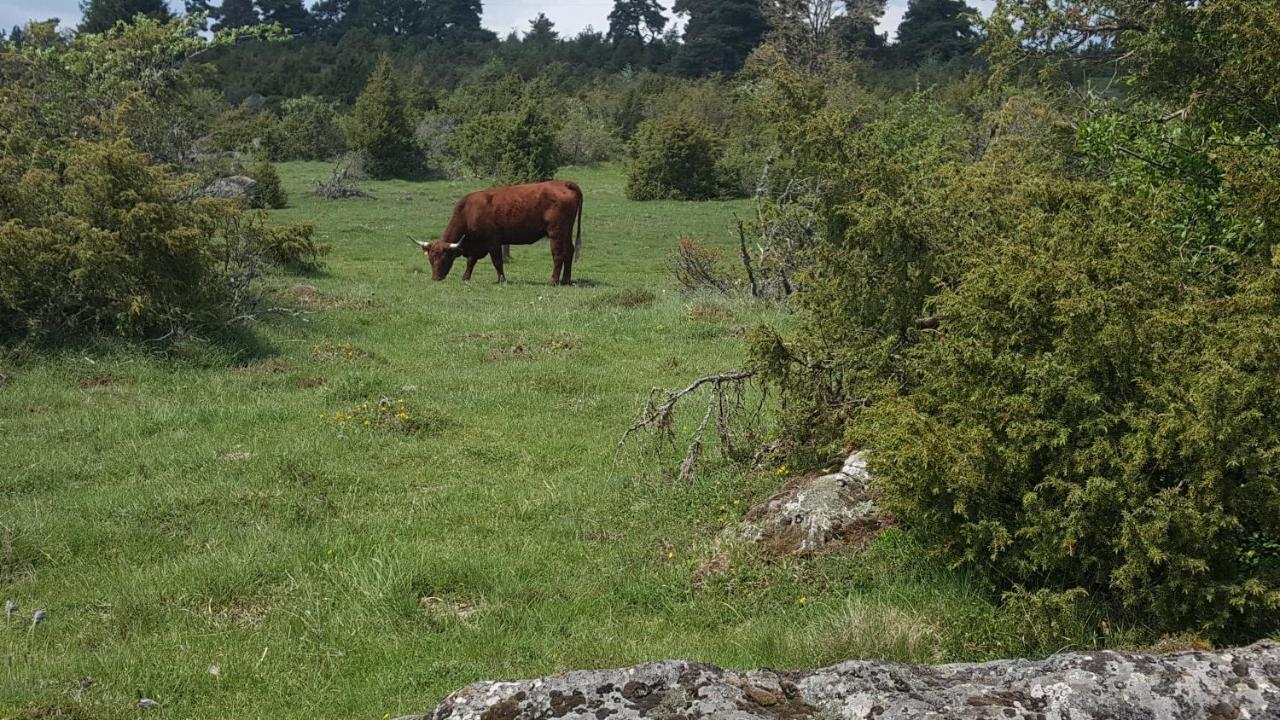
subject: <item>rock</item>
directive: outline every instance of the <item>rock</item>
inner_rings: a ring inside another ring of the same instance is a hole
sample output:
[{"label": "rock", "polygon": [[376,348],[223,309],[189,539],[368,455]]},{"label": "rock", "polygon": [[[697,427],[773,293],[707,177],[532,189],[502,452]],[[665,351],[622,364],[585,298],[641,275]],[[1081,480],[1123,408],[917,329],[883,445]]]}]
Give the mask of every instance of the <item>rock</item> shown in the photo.
[{"label": "rock", "polygon": [[266,98],[260,94],[255,93],[248,96],[242,101],[241,105],[249,110],[251,114],[256,114],[262,111],[266,105]]},{"label": "rock", "polygon": [[734,671],[705,664],[672,660],[648,663],[623,669],[573,672],[558,676],[514,682],[479,682],[454,693],[423,718],[433,720],[539,720],[562,717],[602,720],[661,718],[736,720],[861,719],[889,720],[1007,718],[1081,720],[1104,718],[1200,719],[1205,718],[1280,718],[1280,644],[1266,640],[1248,647],[1219,652],[1189,652],[1161,656],[1104,651],[1063,654],[1039,660],[1018,659],[984,663],[918,666],[876,661],[852,661],[815,671]]},{"label": "rock", "polygon": [[692,575],[692,587],[701,590],[709,578],[730,568],[734,548],[744,544],[758,548],[761,556],[767,560],[843,549],[860,550],[882,530],[892,524],[892,519],[878,508],[874,500],[865,453],[858,452],[849,456],[840,470],[831,474],[800,476],[787,481],[779,491],[747,512],[741,523],[726,528],[714,545],[711,557],[700,564]]},{"label": "rock", "polygon": [[197,197],[207,197],[231,199],[240,198],[251,199],[255,193],[258,182],[246,176],[237,175],[218,179],[213,182],[197,193]]},{"label": "rock", "polygon": [[787,482],[780,491],[747,513],[738,532],[742,539],[762,545],[767,556],[808,555],[834,543],[863,545],[891,522],[880,512],[871,496],[865,453],[857,452],[850,456],[839,471],[827,475],[799,477]]}]

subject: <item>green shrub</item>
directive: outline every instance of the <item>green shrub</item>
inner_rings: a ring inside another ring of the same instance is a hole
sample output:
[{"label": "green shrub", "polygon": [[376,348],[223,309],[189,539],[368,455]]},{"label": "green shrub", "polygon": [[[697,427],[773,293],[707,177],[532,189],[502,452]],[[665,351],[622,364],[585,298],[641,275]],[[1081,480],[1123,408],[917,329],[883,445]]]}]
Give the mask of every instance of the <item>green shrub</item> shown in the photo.
[{"label": "green shrub", "polygon": [[249,285],[258,274],[260,226],[236,234],[229,231],[240,213],[232,202],[208,200],[185,203],[179,200],[186,181],[153,164],[124,143],[80,143],[73,148],[63,177],[28,171],[18,189],[19,197],[39,194],[47,200],[29,205],[21,214],[7,213],[0,228],[0,334],[54,339],[67,336],[100,333],[141,336],[177,327],[204,327],[223,321],[246,295]]},{"label": "green shrub", "polygon": [[253,200],[255,206],[277,209],[285,207],[287,203],[287,196],[276,168],[270,161],[260,160],[247,168],[247,175],[257,182]]},{"label": "green shrub", "polygon": [[615,136],[608,122],[603,119],[594,117],[581,103],[574,103],[566,114],[557,133],[557,144],[560,157],[566,164],[583,165],[602,162],[619,158],[623,151],[623,145]]},{"label": "green shrub", "polygon": [[421,159],[413,144],[413,132],[406,106],[401,96],[390,60],[384,56],[373,73],[346,120],[344,128],[348,145],[351,149],[364,153],[366,160],[366,169],[373,178],[405,177],[422,170]]},{"label": "green shrub", "polygon": [[462,125],[453,136],[453,145],[467,170],[477,176],[493,178],[505,184],[527,183],[551,179],[558,167],[559,161],[556,139],[550,123],[532,100],[525,100],[517,111],[506,113],[493,113],[480,115]]},{"label": "green shrub", "polygon": [[725,182],[719,164],[723,154],[723,145],[710,124],[698,118],[682,114],[672,114],[643,122],[627,149],[630,157],[625,191],[628,198],[635,200],[675,199],[682,200],[710,199],[721,195],[725,188]]},{"label": "green shrub", "polygon": [[283,160],[282,147],[285,141],[279,118],[273,113],[266,111],[254,112],[243,105],[226,111],[213,122],[208,134],[202,139],[200,145],[205,150],[256,155]]},{"label": "green shrub", "polygon": [[278,129],[279,135],[278,156],[273,159],[286,160],[327,160],[347,149],[339,122],[339,118],[334,102],[314,96],[303,96],[284,101],[281,107],[281,116]]}]

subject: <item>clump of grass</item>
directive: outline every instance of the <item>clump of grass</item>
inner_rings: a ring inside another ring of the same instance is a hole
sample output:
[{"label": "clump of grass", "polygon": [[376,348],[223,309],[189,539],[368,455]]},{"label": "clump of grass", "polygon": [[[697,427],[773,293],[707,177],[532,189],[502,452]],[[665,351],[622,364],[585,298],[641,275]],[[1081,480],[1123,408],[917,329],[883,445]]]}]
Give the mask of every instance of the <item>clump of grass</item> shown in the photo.
[{"label": "clump of grass", "polygon": [[588,304],[593,309],[619,308],[630,309],[651,305],[656,299],[656,295],[647,289],[635,288],[624,288],[603,292],[591,299]]},{"label": "clump of grass", "polygon": [[703,299],[694,302],[688,307],[687,318],[691,321],[716,324],[727,323],[734,319],[733,311],[718,302]]},{"label": "clump of grass", "polygon": [[403,399],[392,400],[385,396],[374,402],[365,402],[337,412],[325,417],[326,422],[336,427],[340,432],[353,431],[371,431],[376,430],[394,432],[402,434],[415,434],[428,430],[429,424],[421,414],[407,406]]},{"label": "clump of grass", "polygon": [[852,659],[883,659],[914,663],[930,663],[939,661],[943,657],[941,633],[935,626],[916,613],[886,605],[850,599],[838,610],[814,625],[808,634],[807,643],[824,664]]}]

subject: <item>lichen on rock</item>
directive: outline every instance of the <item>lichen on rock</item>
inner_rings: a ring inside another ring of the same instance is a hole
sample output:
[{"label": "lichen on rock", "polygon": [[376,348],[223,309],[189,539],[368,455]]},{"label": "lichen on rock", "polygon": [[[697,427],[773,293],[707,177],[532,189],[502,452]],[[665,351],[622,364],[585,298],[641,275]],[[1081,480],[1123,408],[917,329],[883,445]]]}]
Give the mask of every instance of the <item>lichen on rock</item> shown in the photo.
[{"label": "lichen on rock", "polygon": [[1251,718],[1280,718],[1280,643],[1265,641],[1247,647],[1223,651],[1150,655],[1107,651],[1067,653],[1036,660],[1020,659],[974,664],[919,666],[877,661],[852,661],[815,671],[735,671],[698,663],[670,660],[613,670],[581,671],[523,682],[478,682],[453,694],[420,720],[545,720],[564,717],[586,720],[631,720],[635,718],[745,720],[841,719],[854,720],[993,719],[1078,720],[1120,718],[1161,720]]}]

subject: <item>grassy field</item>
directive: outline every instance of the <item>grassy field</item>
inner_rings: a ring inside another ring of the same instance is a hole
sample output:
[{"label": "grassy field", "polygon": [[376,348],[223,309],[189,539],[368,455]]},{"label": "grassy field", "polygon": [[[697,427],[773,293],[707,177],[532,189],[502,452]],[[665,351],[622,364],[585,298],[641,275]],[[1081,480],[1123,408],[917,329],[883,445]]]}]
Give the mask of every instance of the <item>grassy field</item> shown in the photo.
[{"label": "grassy field", "polygon": [[[1059,648],[1002,612],[962,578],[927,561],[908,535],[891,531],[865,554],[762,566],[744,563],[696,593],[690,576],[720,528],[778,482],[773,469],[747,477],[713,465],[689,486],[637,478],[636,466],[612,467],[614,444],[648,390],[742,364],[744,330],[763,320],[787,327],[785,312],[729,300],[681,297],[664,262],[682,234],[732,249],[734,216],[749,212],[747,203],[629,203],[618,168],[565,170],[585,188],[584,251],[571,288],[548,288],[549,246],[518,247],[502,287],[486,261],[466,285],[459,266],[445,283],[433,283],[424,259],[405,237],[437,237],[452,204],[472,182],[367,183],[376,200],[320,201],[305,195],[311,181],[328,173],[322,164],[289,164],[281,168],[292,202],[276,219],[312,222],[332,249],[323,272],[307,277],[272,277],[278,303],[307,311],[265,315],[238,344],[183,342],[167,355],[113,345],[8,361],[0,394],[0,601],[13,598],[23,609],[0,628],[0,717],[136,717],[136,692],[158,700],[160,715],[176,717],[373,718],[427,710],[446,693],[470,681],[679,656],[737,666],[808,666],[859,656],[925,660],[972,659]],[[35,608],[47,610],[47,621],[31,625]]]}]

